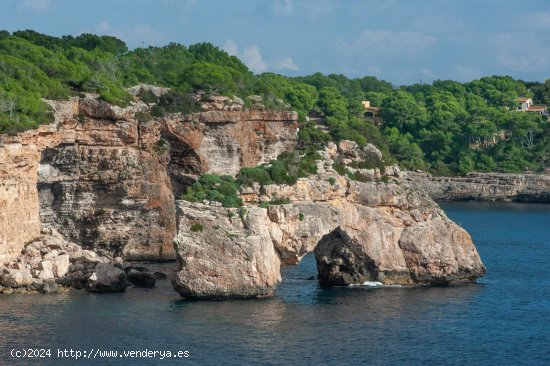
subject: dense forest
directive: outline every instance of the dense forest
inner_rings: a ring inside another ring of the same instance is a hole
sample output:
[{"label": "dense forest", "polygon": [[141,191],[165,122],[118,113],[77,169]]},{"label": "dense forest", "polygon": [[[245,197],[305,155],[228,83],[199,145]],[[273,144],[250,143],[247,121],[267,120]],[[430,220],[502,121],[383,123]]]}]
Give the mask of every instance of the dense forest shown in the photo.
[{"label": "dense forest", "polygon": [[[289,108],[298,112],[300,120],[299,146],[312,159],[311,151],[330,140],[351,139],[362,145],[372,142],[381,149],[388,163],[396,161],[405,168],[427,170],[440,175],[462,174],[471,171],[496,171],[509,172],[540,171],[549,165],[550,157],[550,122],[539,114],[515,112],[518,97],[528,96],[537,104],[550,105],[550,78],[543,83],[515,80],[508,76],[491,76],[465,83],[445,80],[399,87],[371,76],[353,79],[337,74],[324,75],[320,73],[302,77],[288,77],[270,73],[255,75],[237,58],[208,43],[195,44],[188,47],[173,43],[163,47],[152,47],[129,50],[123,41],[110,36],[83,35],[54,37],[28,30],[11,33],[0,30],[0,133],[16,133],[52,121],[52,113],[41,98],[62,99],[85,92],[94,92],[108,102],[123,106],[133,100],[125,88],[140,83],[170,87],[172,92],[159,102],[157,113],[192,111],[194,106],[187,96],[193,91],[202,90],[207,94],[240,95],[246,102],[249,95],[261,95],[266,108]],[[368,99],[372,106],[380,107],[381,124],[365,119],[361,103]]]}]

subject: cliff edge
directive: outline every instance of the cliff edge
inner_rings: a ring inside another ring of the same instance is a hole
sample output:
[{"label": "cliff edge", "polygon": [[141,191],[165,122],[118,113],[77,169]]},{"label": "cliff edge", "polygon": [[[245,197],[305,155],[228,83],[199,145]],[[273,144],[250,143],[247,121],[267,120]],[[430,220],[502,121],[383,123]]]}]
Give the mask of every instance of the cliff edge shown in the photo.
[{"label": "cliff edge", "polygon": [[25,244],[39,237],[42,226],[55,228],[68,240],[110,257],[122,256],[127,260],[154,260],[175,258],[172,243],[175,232],[175,210],[174,201],[197,176],[205,172],[215,172],[221,174],[235,174],[243,166],[253,166],[271,160],[284,151],[293,149],[296,142],[297,126],[297,113],[251,109],[244,111],[238,100],[226,97],[215,97],[201,104],[202,111],[189,114],[175,113],[153,119],[149,113],[152,107],[138,99],[125,109],[111,105],[90,94],[64,101],[48,101],[54,110],[55,122],[14,136],[0,135],[0,263],[9,261],[17,257]]}]

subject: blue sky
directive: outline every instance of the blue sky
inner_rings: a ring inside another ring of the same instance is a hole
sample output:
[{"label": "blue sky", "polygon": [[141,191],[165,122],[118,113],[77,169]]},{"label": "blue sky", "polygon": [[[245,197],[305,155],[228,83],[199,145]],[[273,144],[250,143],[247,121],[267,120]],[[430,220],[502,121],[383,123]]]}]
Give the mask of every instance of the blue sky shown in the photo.
[{"label": "blue sky", "polygon": [[443,79],[467,81],[488,75],[510,75],[516,78],[543,81],[550,77],[550,0],[544,0],[341,0],[148,0],[5,0],[0,3],[0,27],[9,31],[32,29],[52,35],[77,34],[84,32],[114,35],[124,40],[131,48],[146,45],[163,45],[170,42],[189,44],[205,41],[211,42],[242,59],[256,73],[268,71],[289,75],[304,75],[319,71],[325,73],[342,73],[352,77],[372,75],[399,85]]}]

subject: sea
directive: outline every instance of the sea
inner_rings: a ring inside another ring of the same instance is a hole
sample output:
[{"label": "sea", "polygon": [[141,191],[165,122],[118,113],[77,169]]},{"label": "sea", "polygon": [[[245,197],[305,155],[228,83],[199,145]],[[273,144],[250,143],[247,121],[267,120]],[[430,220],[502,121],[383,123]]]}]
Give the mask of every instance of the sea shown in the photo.
[{"label": "sea", "polygon": [[[321,288],[311,277],[316,275],[315,259],[310,253],[300,265],[284,269],[282,282],[273,297],[264,299],[204,302],[182,300],[167,281],[159,281],[155,290],[130,288],[123,293],[109,294],[94,294],[78,291],[49,295],[18,295],[0,296],[0,365],[271,365],[550,365],[550,205],[491,203],[444,203],[443,207],[447,214],[470,233],[488,270],[487,275],[474,284],[460,286],[423,288],[383,287],[375,283],[351,287]],[[150,265],[163,271],[173,271],[174,263]]]}]

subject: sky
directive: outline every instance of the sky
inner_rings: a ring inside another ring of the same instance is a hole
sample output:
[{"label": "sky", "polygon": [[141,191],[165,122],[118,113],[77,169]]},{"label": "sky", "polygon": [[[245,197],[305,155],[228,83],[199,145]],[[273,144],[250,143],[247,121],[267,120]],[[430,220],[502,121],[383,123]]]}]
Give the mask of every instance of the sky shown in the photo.
[{"label": "sky", "polygon": [[437,79],[450,79],[464,82],[491,75],[507,75],[528,81],[543,81],[550,78],[550,0],[306,0],[32,0],[0,0],[0,29],[11,31],[30,29],[51,35],[77,35],[85,32],[119,37],[131,48],[153,45],[160,46],[173,42],[189,45],[200,42],[210,42],[238,57],[255,73],[272,72],[293,76],[311,74],[316,72],[345,74],[349,77],[375,76],[399,85],[421,82],[428,83]]}]

